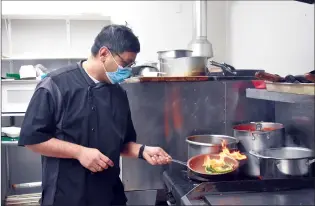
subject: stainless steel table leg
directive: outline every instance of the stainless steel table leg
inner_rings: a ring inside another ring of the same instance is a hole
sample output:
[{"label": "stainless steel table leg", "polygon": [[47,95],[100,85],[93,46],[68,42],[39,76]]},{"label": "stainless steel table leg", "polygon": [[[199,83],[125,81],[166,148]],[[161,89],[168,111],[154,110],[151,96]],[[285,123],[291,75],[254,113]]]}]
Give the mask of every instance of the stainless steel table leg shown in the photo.
[{"label": "stainless steel table leg", "polygon": [[5,154],[6,158],[5,156],[6,171],[7,185],[6,190],[7,188],[6,194],[7,192],[6,196],[7,196],[9,192],[10,193],[11,186],[10,173],[10,168],[9,153],[9,149],[6,145],[4,148],[5,148]]}]

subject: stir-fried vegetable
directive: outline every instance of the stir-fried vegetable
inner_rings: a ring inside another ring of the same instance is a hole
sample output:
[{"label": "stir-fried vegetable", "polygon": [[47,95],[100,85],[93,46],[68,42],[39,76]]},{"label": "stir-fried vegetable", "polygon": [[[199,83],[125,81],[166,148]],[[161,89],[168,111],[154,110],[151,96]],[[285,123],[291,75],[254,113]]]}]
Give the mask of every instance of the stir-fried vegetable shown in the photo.
[{"label": "stir-fried vegetable", "polygon": [[208,155],[205,159],[203,166],[205,167],[205,169],[206,173],[211,174],[215,174],[227,173],[233,171],[233,165],[229,164],[224,161],[224,157],[223,156],[218,159],[210,159],[210,158]]},{"label": "stir-fried vegetable", "polygon": [[208,165],[205,167],[205,171],[209,174],[216,174],[227,173],[233,171],[233,166],[228,164],[224,164],[226,165],[213,167],[212,165]]}]

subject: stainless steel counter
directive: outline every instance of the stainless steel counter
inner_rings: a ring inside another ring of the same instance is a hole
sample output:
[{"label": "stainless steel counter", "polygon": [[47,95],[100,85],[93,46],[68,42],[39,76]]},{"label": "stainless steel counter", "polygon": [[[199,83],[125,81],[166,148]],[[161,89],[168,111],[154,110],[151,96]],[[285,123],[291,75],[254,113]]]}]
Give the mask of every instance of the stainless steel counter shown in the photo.
[{"label": "stainless steel counter", "polygon": [[[145,83],[124,84],[123,87],[127,90],[132,114],[132,118],[138,135],[138,142],[148,145],[154,145],[163,147],[175,158],[183,161],[187,161],[187,146],[185,140],[187,136],[195,134],[220,134],[233,135],[232,125],[250,121],[274,121],[274,104],[271,102],[246,98],[246,88],[252,87],[251,81],[204,81],[202,82],[163,82],[155,83],[151,82]],[[163,183],[161,179],[163,170],[170,168],[179,166],[172,163],[169,167],[153,167],[142,161],[130,159],[123,159],[122,166],[122,177],[126,190],[134,190],[163,189]]]}]

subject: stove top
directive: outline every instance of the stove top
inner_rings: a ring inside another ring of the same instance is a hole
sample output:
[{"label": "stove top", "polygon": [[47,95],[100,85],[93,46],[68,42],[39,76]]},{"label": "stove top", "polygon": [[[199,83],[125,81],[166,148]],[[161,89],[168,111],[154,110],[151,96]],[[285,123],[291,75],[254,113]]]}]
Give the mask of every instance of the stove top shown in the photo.
[{"label": "stove top", "polygon": [[238,174],[228,177],[228,179],[220,180],[210,180],[207,182],[203,182],[196,180],[189,179],[186,170],[170,170],[163,173],[163,179],[168,191],[168,200],[170,204],[185,205],[292,205],[292,203],[297,203],[294,205],[314,205],[314,178],[279,179],[267,180],[261,180],[257,178],[248,177]]},{"label": "stove top", "polygon": [[[233,181],[248,180],[258,180],[258,178],[254,178],[235,173],[232,175],[228,176],[224,175],[224,179],[220,179],[216,178],[216,179],[207,180],[199,178],[187,173],[187,170],[183,167],[180,169],[176,168],[176,169],[165,171],[163,174],[163,180],[167,187],[169,191],[167,192],[172,193],[174,200],[175,201],[179,203],[181,198],[201,183],[206,181],[211,182]],[[190,178],[187,177],[189,176]]]}]

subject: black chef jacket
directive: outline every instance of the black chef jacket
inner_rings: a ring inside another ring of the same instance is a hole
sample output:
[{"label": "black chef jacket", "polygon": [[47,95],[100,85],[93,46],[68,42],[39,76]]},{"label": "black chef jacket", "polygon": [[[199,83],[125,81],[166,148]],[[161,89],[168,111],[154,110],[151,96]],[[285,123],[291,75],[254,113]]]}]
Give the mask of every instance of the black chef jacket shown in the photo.
[{"label": "black chef jacket", "polygon": [[136,141],[136,136],[131,117],[129,105],[126,92],[118,85],[103,83],[94,83],[83,69],[82,62],[59,69],[51,73],[39,83],[31,100],[25,115],[20,134],[19,145],[21,146],[37,144],[48,140],[52,137],[69,142],[92,148],[96,148],[114,162],[115,166],[104,171],[93,174],[82,166],[78,160],[48,157],[42,156],[42,196],[41,205],[66,206],[96,206],[119,205],[125,204],[127,200],[124,194],[123,186],[119,177],[120,171],[119,164],[120,152],[124,144],[131,141]]}]

